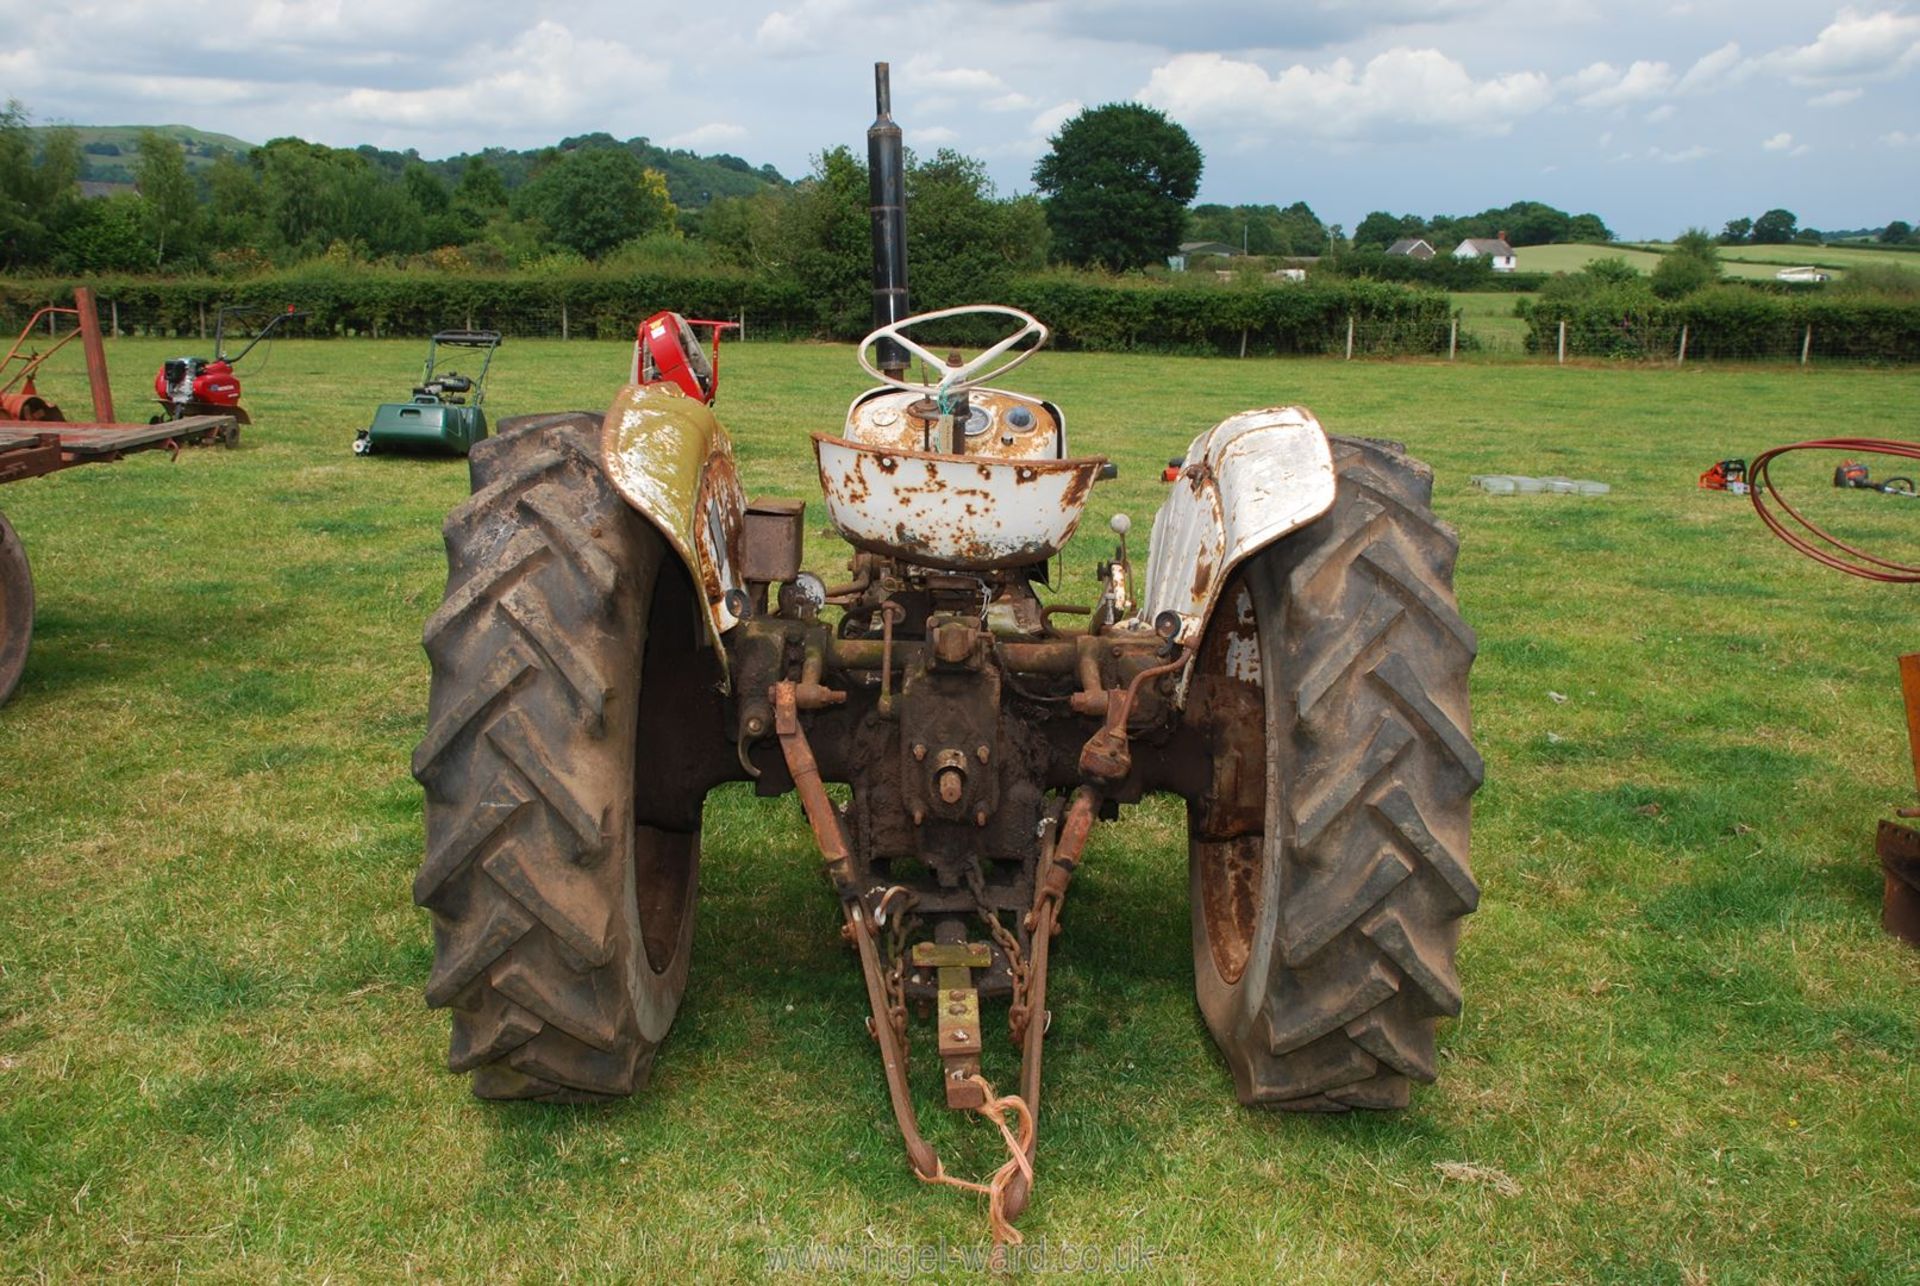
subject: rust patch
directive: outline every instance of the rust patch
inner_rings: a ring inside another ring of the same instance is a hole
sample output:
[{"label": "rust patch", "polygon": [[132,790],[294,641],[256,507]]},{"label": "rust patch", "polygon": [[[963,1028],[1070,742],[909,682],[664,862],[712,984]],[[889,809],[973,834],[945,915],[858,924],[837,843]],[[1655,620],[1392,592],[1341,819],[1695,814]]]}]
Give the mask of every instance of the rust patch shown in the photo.
[{"label": "rust patch", "polygon": [[890,475],[896,472],[899,466],[899,460],[893,456],[885,455],[879,455],[874,457],[877,466],[884,472]]},{"label": "rust patch", "polygon": [[1211,581],[1212,569],[1212,563],[1204,556],[1196,565],[1195,575],[1191,588],[1191,595],[1197,601],[1203,601]]}]

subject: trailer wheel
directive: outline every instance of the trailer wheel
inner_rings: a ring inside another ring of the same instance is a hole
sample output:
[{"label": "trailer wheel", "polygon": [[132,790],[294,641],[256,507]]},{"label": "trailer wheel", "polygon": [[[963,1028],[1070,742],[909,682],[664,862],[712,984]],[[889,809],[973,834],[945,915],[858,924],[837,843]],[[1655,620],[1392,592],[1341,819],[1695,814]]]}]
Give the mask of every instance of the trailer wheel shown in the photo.
[{"label": "trailer wheel", "polygon": [[4,703],[12,694],[22,675],[30,645],[34,613],[34,597],[31,571],[21,540],[4,515],[0,513],[0,703]]},{"label": "trailer wheel", "polygon": [[[1477,905],[1478,889],[1467,866],[1470,799],[1484,772],[1470,739],[1467,679],[1477,645],[1456,607],[1452,586],[1457,537],[1431,514],[1431,473],[1390,444],[1335,438],[1336,498],[1330,513],[1250,559],[1236,574],[1203,640],[1199,669],[1250,710],[1264,710],[1264,773],[1250,767],[1236,783],[1229,762],[1217,754],[1213,791],[1190,806],[1190,874],[1194,957],[1199,1008],[1228,1062],[1242,1103],[1322,1111],[1406,1106],[1411,1082],[1434,1079],[1437,1018],[1458,1015],[1462,1001],[1454,964],[1459,921]],[[1239,795],[1239,812],[1218,803]]]},{"label": "trailer wheel", "polygon": [[628,1094],[643,1086],[685,990],[697,883],[698,809],[688,830],[635,825],[635,781],[671,753],[672,729],[647,726],[641,678],[670,690],[680,656],[692,652],[691,584],[657,532],[615,493],[599,466],[600,416],[575,413],[516,418],[470,456],[473,493],[444,523],[450,571],[445,598],[425,627],[424,641],[432,666],[428,731],[412,762],[426,793],[426,856],[414,885],[415,901],[432,911],[435,957],[426,992],[429,1005],[453,1010],[449,1066],[471,1072],[478,1097],[583,1100]]}]

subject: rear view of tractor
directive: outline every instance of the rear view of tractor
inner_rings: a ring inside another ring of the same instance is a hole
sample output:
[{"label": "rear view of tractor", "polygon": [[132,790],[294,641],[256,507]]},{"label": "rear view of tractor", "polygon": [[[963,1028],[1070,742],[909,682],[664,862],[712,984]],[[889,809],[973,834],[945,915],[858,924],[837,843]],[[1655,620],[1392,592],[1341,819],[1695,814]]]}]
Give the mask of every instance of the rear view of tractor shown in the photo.
[{"label": "rear view of tractor", "polygon": [[[987,1193],[997,1242],[1029,1199],[1046,1031],[1075,1017],[1046,1008],[1054,937],[1093,826],[1154,791],[1186,798],[1193,959],[1198,1003],[1244,1103],[1312,1111],[1399,1107],[1435,1070],[1435,1022],[1460,1010],[1456,931],[1479,896],[1468,867],[1469,804],[1482,770],[1469,736],[1467,678],[1475,644],[1452,596],[1456,538],[1430,511],[1431,474],[1392,443],[1331,437],[1299,406],[1247,410],[1194,438],[1157,517],[1138,593],[1124,541],[1090,609],[1048,604],[1038,595],[1108,462],[1071,452],[1061,407],[990,383],[1039,349],[1048,329],[1017,309],[987,306],[908,314],[900,131],[890,120],[884,63],[869,146],[875,250],[875,326],[858,355],[877,385],[854,399],[838,432],[811,434],[828,519],[853,549],[848,576],[832,585],[800,567],[805,504],[747,497],[728,437],[705,399],[641,368],[607,413],[520,417],[471,453],[473,496],[447,518],[448,593],[424,631],[433,672],[428,729],[413,766],[427,793],[427,851],[414,894],[433,914],[436,954],[427,999],[453,1011],[450,1063],[483,1097],[581,1101],[626,1095],[643,1086],[688,982],[705,796],[731,780],[800,799],[867,986],[868,1025],[914,1173]],[[920,1134],[908,1046],[915,1011],[930,1020],[943,1102],[999,1124],[1009,1159],[982,1185],[955,1180]],[[927,344],[954,325],[1004,333],[969,361]]]}]

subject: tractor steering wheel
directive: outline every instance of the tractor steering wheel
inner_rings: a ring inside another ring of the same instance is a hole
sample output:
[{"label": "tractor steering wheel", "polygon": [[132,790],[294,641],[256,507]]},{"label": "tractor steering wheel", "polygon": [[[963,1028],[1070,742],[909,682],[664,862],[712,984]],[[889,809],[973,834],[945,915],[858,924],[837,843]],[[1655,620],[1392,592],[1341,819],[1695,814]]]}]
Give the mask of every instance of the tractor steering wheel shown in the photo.
[{"label": "tractor steering wheel", "polygon": [[[1050,333],[1045,325],[1024,311],[1002,305],[967,305],[914,315],[875,329],[863,339],[858,350],[858,359],[865,373],[889,386],[909,391],[924,391],[939,396],[965,390],[1012,369],[1043,347]],[[1022,324],[1018,330],[958,367],[948,367],[945,361],[905,336],[902,331],[927,322],[968,315],[995,315],[1013,318]],[[869,361],[868,352],[882,339],[891,339],[928,367],[944,372],[938,383],[918,383],[887,376]],[[996,367],[992,364],[1028,336],[1038,337],[1032,346],[1016,353]]]}]

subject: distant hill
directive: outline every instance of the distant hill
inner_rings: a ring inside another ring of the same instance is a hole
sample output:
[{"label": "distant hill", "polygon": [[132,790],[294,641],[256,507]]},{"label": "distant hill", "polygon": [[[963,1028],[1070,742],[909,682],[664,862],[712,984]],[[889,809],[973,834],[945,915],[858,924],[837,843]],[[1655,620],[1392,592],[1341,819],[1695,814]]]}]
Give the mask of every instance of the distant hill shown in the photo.
[{"label": "distant hill", "polygon": [[[770,165],[754,166],[730,153],[702,156],[686,150],[661,148],[643,137],[620,141],[603,132],[564,139],[555,147],[560,151],[604,147],[626,148],[646,165],[665,174],[671,198],[680,209],[700,209],[718,197],[751,195],[766,188],[787,186],[789,181]],[[149,128],[183,143],[190,172],[207,170],[222,154],[243,157],[257,145],[234,137],[180,125],[132,126],[70,126],[83,150],[82,182],[116,187],[90,189],[99,194],[132,183],[140,133]],[[472,159],[482,158],[498,172],[508,190],[524,184],[548,148],[521,150],[493,148],[440,160],[426,160],[412,150],[399,152],[363,145],[354,149],[387,176],[398,177],[408,166],[418,161],[453,186]]]},{"label": "distant hill", "polygon": [[698,209],[723,196],[749,196],[768,187],[786,187],[790,182],[769,164],[755,168],[741,158],[726,153],[704,156],[681,149],[665,149],[640,136],[623,142],[604,132],[566,138],[553,147],[517,151],[496,147],[439,160],[422,160],[415,151],[395,152],[364,146],[354,149],[386,173],[396,176],[418,160],[452,186],[470,162],[481,158],[494,168],[510,191],[527,181],[543,156],[550,151],[566,152],[599,148],[625,148],[647,166],[664,174],[672,200],[680,209]]},{"label": "distant hill", "polygon": [[[189,170],[196,173],[212,166],[221,155],[245,156],[255,145],[231,136],[204,131],[181,125],[156,125],[152,126],[69,126],[81,145],[83,161],[82,181],[112,184],[127,184],[133,182],[133,170],[138,154],[138,138],[147,128],[183,143]],[[40,126],[35,133],[52,127]]]}]

